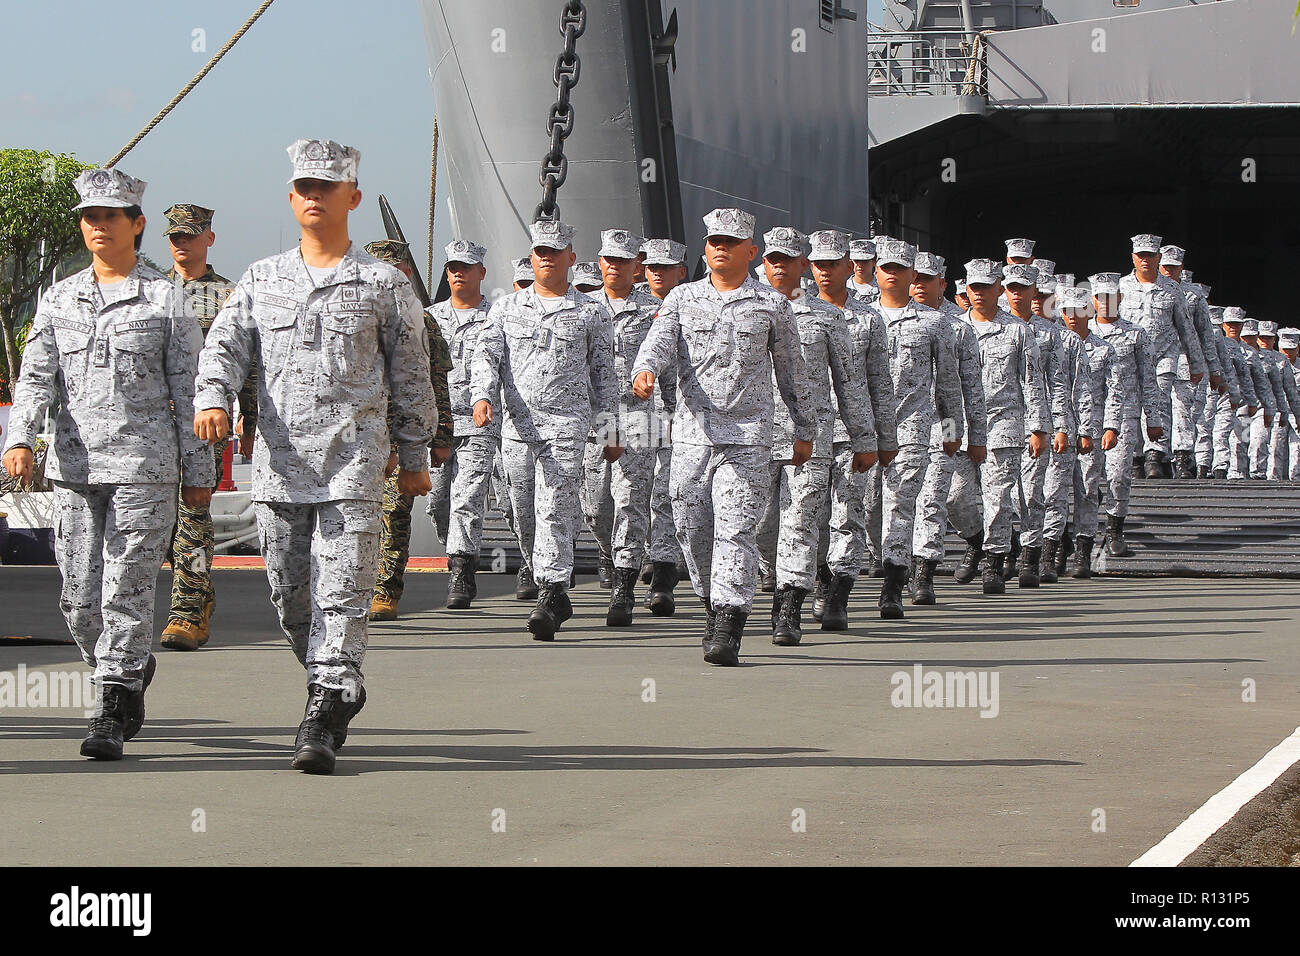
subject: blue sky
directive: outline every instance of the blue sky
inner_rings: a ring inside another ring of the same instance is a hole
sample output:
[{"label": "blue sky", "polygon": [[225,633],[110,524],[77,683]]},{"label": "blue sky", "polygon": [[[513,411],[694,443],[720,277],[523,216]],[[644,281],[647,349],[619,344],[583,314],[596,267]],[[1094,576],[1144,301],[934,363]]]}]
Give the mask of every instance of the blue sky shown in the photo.
[{"label": "blue sky", "polygon": [[[118,164],[125,171],[147,181],[145,253],[161,264],[170,264],[161,212],[174,202],[194,202],[217,209],[212,262],[218,271],[236,279],[250,261],[296,244],[297,229],[287,203],[289,165],[285,147],[299,137],[329,137],[360,149],[363,204],[353,216],[352,239],[362,242],[384,237],[375,199],[381,191],[391,200],[421,264],[426,251],[429,169],[433,107],[423,26],[416,0],[277,0],[235,47],[171,114]],[[256,8],[258,0],[133,0],[118,4],[80,0],[43,0],[29,4],[6,3],[0,42],[0,147],[50,148],[96,164],[106,162],[201,68]],[[193,51],[193,30],[205,29],[207,52]]]}]

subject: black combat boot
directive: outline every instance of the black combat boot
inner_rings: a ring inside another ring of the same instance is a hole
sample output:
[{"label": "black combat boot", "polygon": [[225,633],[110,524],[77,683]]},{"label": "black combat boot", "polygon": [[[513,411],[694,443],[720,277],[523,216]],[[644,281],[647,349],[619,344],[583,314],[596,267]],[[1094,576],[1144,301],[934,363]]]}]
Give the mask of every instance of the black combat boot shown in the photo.
[{"label": "black combat boot", "polygon": [[1179,451],[1174,453],[1174,471],[1173,476],[1178,479],[1194,479],[1196,475],[1196,468],[1194,452],[1190,451]]},{"label": "black combat boot", "polygon": [[884,578],[884,570],[878,555],[873,551],[869,550],[868,555],[867,576],[874,578]]},{"label": "black combat boot", "polygon": [[935,560],[926,560],[915,557],[916,569],[913,579],[912,604],[920,606],[932,606],[936,604],[936,596],[934,588],[933,576],[939,562]]},{"label": "black combat boot", "polygon": [[819,622],[823,619],[832,579],[832,575],[827,564],[819,564],[817,569],[816,582],[813,598],[812,613],[813,619]]},{"label": "black combat boot", "polygon": [[704,660],[709,663],[722,666],[737,666],[739,662],[738,657],[743,630],[749,614],[738,608],[723,606],[715,609],[712,633],[704,646]]},{"label": "black combat boot", "polygon": [[538,601],[528,620],[528,626],[534,640],[552,641],[561,624],[569,619],[573,613],[571,601],[562,583],[552,583],[541,585]]},{"label": "black combat boot", "polygon": [[123,758],[124,722],[132,706],[130,692],[119,683],[98,684],[95,711],[89,722],[89,734],[83,739],[80,749],[81,755],[99,760],[119,760]]},{"label": "black combat boot", "polygon": [[1054,570],[1058,579],[1065,575],[1069,556],[1074,553],[1075,547],[1074,536],[1066,532],[1061,541],[1060,546],[1057,552]]},{"label": "black combat boot", "polygon": [[126,710],[123,716],[123,741],[130,741],[140,730],[145,719],[145,694],[153,679],[156,669],[156,659],[153,654],[149,654],[142,676],[142,687],[140,691],[128,694]]},{"label": "black combat boot", "polygon": [[771,624],[774,635],[776,630],[777,622],[780,616],[780,612],[781,606],[788,592],[788,587],[784,587],[774,591],[771,607]]},{"label": "black combat boot", "polygon": [[446,606],[449,609],[462,609],[469,608],[477,592],[475,577],[477,566],[477,556],[462,554],[448,556],[449,576]]},{"label": "black combat boot", "polygon": [[764,593],[774,593],[776,590],[776,577],[774,568],[760,571],[760,590]]},{"label": "black combat boot", "polygon": [[1006,558],[1003,569],[1003,578],[1005,582],[1018,575],[1018,560],[1021,554],[1022,549],[1019,541],[1019,534],[1013,532],[1011,540],[1011,545],[1009,554]]},{"label": "black combat boot", "polygon": [[348,699],[352,696],[346,692],[342,692],[342,701],[336,712],[336,718],[331,722],[330,727],[333,737],[333,748],[336,754],[341,750],[348,736],[349,723],[364,707],[367,697],[365,687],[361,686],[354,699]]},{"label": "black combat boot", "polygon": [[1023,553],[1023,561],[1018,577],[1018,585],[1022,588],[1038,588],[1041,582],[1040,571],[1040,564],[1042,553],[1042,547],[1026,547]]},{"label": "black combat boot", "polygon": [[517,574],[517,581],[515,593],[515,599],[523,601],[536,600],[539,592],[530,567],[526,564],[521,564]]},{"label": "black combat boot", "polygon": [[706,619],[704,633],[702,639],[702,645],[706,651],[713,641],[713,637],[716,621],[716,613],[707,597],[703,602],[705,607]]},{"label": "black combat boot", "polygon": [[1070,576],[1075,579],[1089,579],[1092,575],[1091,562],[1094,539],[1090,536],[1078,535],[1076,539],[1076,546],[1074,566]]},{"label": "black combat boot", "polygon": [[915,603],[914,599],[915,593],[917,568],[918,560],[916,555],[911,555],[909,559],[905,589],[909,597],[913,598],[913,603]]},{"label": "black combat boot", "polygon": [[1149,450],[1144,454],[1143,473],[1145,478],[1152,479],[1164,478],[1164,466],[1160,452],[1155,450]]},{"label": "black combat boot", "polygon": [[643,562],[640,571],[640,580],[642,584],[650,585],[653,573],[653,562],[647,557]]},{"label": "black combat boot", "polygon": [[332,774],[336,761],[336,743],[333,728],[340,723],[346,724],[348,718],[344,716],[343,692],[339,689],[327,688],[313,682],[308,687],[308,700],[295,742],[295,751],[291,764],[293,769],[312,774]]},{"label": "black combat boot", "polygon": [[799,644],[802,636],[801,623],[801,610],[808,593],[806,589],[785,585],[778,593],[782,597],[779,613],[774,623],[772,643],[781,646],[794,646]]},{"label": "black combat boot", "polygon": [[904,615],[902,600],[907,581],[907,565],[885,562],[883,566],[884,572],[884,580],[879,601],[880,617],[885,620],[902,619]]},{"label": "black combat boot", "polygon": [[833,575],[828,591],[825,610],[820,622],[822,630],[833,631],[846,630],[848,622],[847,605],[849,596],[855,583],[855,576],[846,574]]},{"label": "black combat boot", "polygon": [[[598,567],[598,583],[601,588],[606,589],[612,589],[615,572],[612,560],[613,559],[602,554],[599,558]],[[575,582],[571,577],[571,587]]]},{"label": "black combat boot", "polygon": [[1038,574],[1041,584],[1047,584],[1058,583],[1058,574],[1056,568],[1059,553],[1063,550],[1060,541],[1045,540],[1042,548],[1040,562],[1038,568]]},{"label": "black combat boot", "polygon": [[622,627],[631,625],[635,600],[634,589],[639,570],[615,568],[613,586],[605,626]]},{"label": "black combat boot", "polygon": [[1225,468],[1213,469],[1212,476],[1214,480],[1227,480],[1228,470]]},{"label": "black combat boot", "polygon": [[1209,479],[1211,475],[1211,471],[1209,465],[1198,464],[1197,469],[1197,474],[1196,476],[1198,480],[1202,480]]},{"label": "black combat boot", "polygon": [[1005,593],[1004,569],[1006,555],[990,553],[986,555],[988,560],[983,575],[982,585],[984,595],[1001,595]]},{"label": "black combat boot", "polygon": [[678,570],[675,562],[653,562],[653,571],[649,585],[649,594],[646,607],[656,616],[672,616],[675,611],[675,601],[673,590],[678,581]]},{"label": "black combat boot", "polygon": [[1125,540],[1123,527],[1125,519],[1117,516],[1107,515],[1106,554],[1112,557],[1121,557],[1128,556],[1132,553]]},{"label": "black combat boot", "polygon": [[983,534],[982,530],[966,540],[967,548],[957,568],[954,572],[953,577],[955,583],[964,584],[973,580],[976,575],[980,561],[983,556]]}]

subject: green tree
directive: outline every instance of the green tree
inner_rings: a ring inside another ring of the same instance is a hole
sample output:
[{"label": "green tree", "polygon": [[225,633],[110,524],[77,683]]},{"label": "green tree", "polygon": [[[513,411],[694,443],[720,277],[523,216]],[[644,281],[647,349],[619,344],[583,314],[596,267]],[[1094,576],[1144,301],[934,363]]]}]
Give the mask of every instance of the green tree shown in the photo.
[{"label": "green tree", "polygon": [[83,250],[78,218],[71,211],[79,200],[72,181],[88,166],[69,155],[26,149],[0,149],[0,328],[4,340],[3,365],[0,369],[0,400],[12,400],[12,383],[17,381],[22,346],[28,321],[38,290],[50,283],[60,263]]}]

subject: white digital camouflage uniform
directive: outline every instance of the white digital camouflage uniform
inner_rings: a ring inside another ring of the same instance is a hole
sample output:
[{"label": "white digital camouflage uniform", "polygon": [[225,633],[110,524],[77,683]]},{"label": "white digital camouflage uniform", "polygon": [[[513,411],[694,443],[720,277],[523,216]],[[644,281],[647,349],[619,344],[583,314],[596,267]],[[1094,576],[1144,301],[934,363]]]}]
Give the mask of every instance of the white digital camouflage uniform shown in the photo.
[{"label": "white digital camouflage uniform", "polygon": [[[840,309],[802,290],[790,303],[798,325],[802,356],[813,391],[809,398],[818,423],[811,459],[798,467],[788,464],[793,453],[794,427],[789,411],[781,400],[776,400],[767,505],[759,530],[758,540],[760,568],[775,568],[777,588],[788,586],[810,591],[814,585],[820,538],[819,518],[830,499],[833,434],[837,415],[848,427],[850,454],[877,450],[874,422],[864,381],[852,375],[852,343]],[[773,370],[774,391],[780,391]]]},{"label": "white digital camouflage uniform", "polygon": [[677,534],[697,596],[713,607],[750,611],[757,584],[756,532],[765,506],[773,423],[772,370],[792,419],[795,440],[814,440],[818,424],[809,399],[813,392],[801,355],[797,323],[786,297],[750,278],[734,291],[719,292],[708,278],[675,287],[664,300],[633,366],[632,379],[643,370],[660,376],[676,365],[678,376],[678,412],[674,422],[670,491]]},{"label": "white digital camouflage uniform", "polygon": [[1271,423],[1277,420],[1279,412],[1277,381],[1270,373],[1268,360],[1254,342],[1254,338],[1257,333],[1257,322],[1252,319],[1246,319],[1241,330],[1241,340],[1260,407],[1249,420],[1246,443],[1238,442],[1235,458],[1237,463],[1242,466],[1237,474],[1229,473],[1230,478],[1265,478],[1267,465],[1268,440]]},{"label": "white digital camouflage uniform", "polygon": [[[832,574],[856,576],[862,568],[869,535],[866,497],[870,485],[879,488],[881,469],[879,463],[865,473],[853,473],[852,468],[853,447],[836,402],[834,406],[830,494],[818,518],[818,564],[827,564]],[[841,311],[848,330],[852,349],[850,379],[857,384],[865,381],[876,435],[877,452],[898,449],[896,403],[890,369],[889,346],[883,317],[864,300],[849,294]],[[879,547],[880,524],[877,516],[874,532],[874,544]]]},{"label": "white digital camouflage uniform", "polygon": [[566,589],[573,569],[573,543],[577,528],[583,455],[591,429],[607,427],[615,420],[618,389],[613,370],[612,326],[605,306],[570,286],[556,312],[547,313],[534,286],[502,297],[493,304],[474,355],[471,377],[472,402],[489,401],[496,415],[502,415],[502,454],[519,545],[538,585],[550,585]]},{"label": "white digital camouflage uniform", "polygon": [[[402,470],[426,471],[437,414],[432,388],[428,345],[421,307],[406,277],[352,244],[331,272],[314,281],[297,249],[257,261],[244,273],[214,323],[200,357],[195,404],[197,409],[227,408],[253,361],[260,363],[258,441],[253,454],[253,492],[261,546],[279,622],[312,685],[358,693],[363,681],[362,668],[368,640],[367,622],[377,570],[384,473],[391,446],[396,445]],[[392,401],[391,443],[387,410]]]},{"label": "white digital camouflage uniform", "polygon": [[[1221,378],[1220,387],[1216,392],[1204,381],[1198,388],[1197,403],[1194,409],[1195,419],[1195,456],[1198,465],[1212,471],[1214,463],[1214,431],[1219,400],[1227,395],[1233,408],[1239,407],[1243,402],[1236,366],[1230,357],[1226,338],[1221,327],[1222,307],[1213,307],[1206,305],[1210,317],[1211,339],[1217,358]],[[1209,287],[1189,281],[1190,272],[1184,271],[1183,276],[1185,284],[1203,300],[1208,301]]]},{"label": "white digital camouflage uniform", "polygon": [[[1222,333],[1211,316],[1206,292],[1203,286],[1190,281],[1190,272],[1184,270],[1176,284],[1182,293],[1205,359],[1207,376],[1194,387],[1189,378],[1184,385],[1181,381],[1182,371],[1187,363],[1180,359],[1180,381],[1175,387],[1175,401],[1186,404],[1186,408],[1173,416],[1177,424],[1170,441],[1174,451],[1191,451],[1198,463],[1210,467],[1212,452],[1211,426],[1207,426],[1206,408],[1214,402],[1210,397],[1220,394],[1209,384],[1212,377],[1220,378],[1220,388],[1228,388],[1230,370],[1225,369],[1226,357],[1221,343]],[[1177,247],[1162,247],[1161,264],[1181,264],[1185,252]],[[1191,433],[1183,434],[1180,420],[1185,413]]]},{"label": "white digital camouflage uniform", "polygon": [[194,374],[202,338],[196,319],[186,314],[172,281],[139,261],[126,280],[101,292],[92,266],[53,285],[43,296],[28,335],[5,448],[34,448],[47,410],[57,407],[45,475],[54,483],[55,551],[63,582],[59,603],[70,631],[97,684],[117,684],[138,692],[153,637],[156,577],[169,548],[177,504],[176,485],[211,488],[216,478],[211,449],[192,435]]},{"label": "white digital camouflage uniform", "polygon": [[[958,457],[945,454],[942,447],[945,436],[942,422],[938,422],[932,431],[927,469],[917,506],[917,520],[913,538],[913,554],[920,560],[942,561],[944,554],[944,539],[948,516],[948,502]],[[944,299],[938,308],[948,321],[950,334],[946,343],[951,350],[961,386],[964,433],[961,437],[961,450],[965,451],[972,445],[986,445],[988,421],[982,381],[978,339],[963,310],[952,301]],[[955,433],[946,436],[949,441],[957,438]]]},{"label": "white digital camouflage uniform", "polygon": [[[1213,441],[1214,445],[1213,470],[1232,478],[1246,478],[1249,473],[1248,455],[1251,418],[1250,407],[1260,408],[1263,403],[1256,390],[1257,372],[1249,355],[1250,349],[1240,341],[1224,335],[1225,347],[1238,383],[1240,402],[1227,395],[1219,395],[1216,403]],[[1222,310],[1225,321],[1233,319],[1239,324],[1244,318],[1244,310],[1232,308]]]},{"label": "white digital camouflage uniform", "polygon": [[[1255,443],[1252,439],[1252,474],[1272,480],[1283,480],[1287,479],[1286,452],[1286,434],[1300,409],[1300,395],[1296,391],[1292,369],[1286,357],[1280,351],[1258,347],[1258,354],[1272,386],[1277,411],[1270,426],[1262,431],[1257,453]],[[1276,323],[1260,323],[1260,335],[1271,335],[1276,338]]]},{"label": "white digital camouflage uniform", "polygon": [[[660,436],[660,444],[657,449],[652,486],[650,524],[647,557],[654,562],[681,564],[682,552],[676,538],[669,487],[671,467],[671,420],[676,408],[669,410],[665,403],[662,389],[656,385],[654,399],[656,416],[664,426]],[[649,239],[645,247],[645,265],[684,265],[685,246],[668,239]],[[666,374],[676,378],[676,368]],[[655,299],[657,307],[660,300]]]},{"label": "white digital camouflage uniform", "polygon": [[494,462],[501,445],[501,426],[499,417],[482,427],[474,425],[471,392],[471,365],[479,338],[487,322],[490,305],[485,296],[469,314],[456,310],[449,299],[431,306],[425,311],[438,325],[450,351],[454,367],[447,373],[455,439],[450,460],[433,472],[433,485],[429,505],[431,515],[438,509],[444,516],[442,526],[446,528],[444,542],[448,555],[478,556],[480,550],[483,522]]},{"label": "white digital camouflage uniform", "polygon": [[1034,336],[1028,324],[1000,309],[989,323],[968,318],[978,340],[987,420],[986,459],[977,469],[965,452],[958,453],[949,502],[949,516],[960,537],[971,539],[983,529],[985,552],[1004,555],[1010,551],[1013,501],[1021,473],[1020,463],[1029,432],[1048,432],[1051,422]]},{"label": "white digital camouflage uniform", "polygon": [[[1026,453],[1021,460],[1021,490],[1013,498],[1013,508],[1020,520],[1019,542],[1022,548],[1041,547],[1045,505],[1045,489],[1048,471],[1051,464],[1051,445],[1055,432],[1066,432],[1067,436],[1074,432],[1074,416],[1072,386],[1075,376],[1070,368],[1070,358],[1065,352],[1064,327],[1035,314],[1027,324],[1035,338],[1042,386],[1048,401],[1052,434],[1048,435],[1047,448],[1036,458]],[[1021,515],[1020,502],[1022,493],[1027,510]]]},{"label": "white digital camouflage uniform", "polygon": [[1119,518],[1126,518],[1133,477],[1133,456],[1142,446],[1143,422],[1168,428],[1160,403],[1161,399],[1156,374],[1156,354],[1149,334],[1140,326],[1121,318],[1109,324],[1093,318],[1089,325],[1091,332],[1100,337],[1111,347],[1121,371],[1124,400],[1123,423],[1116,446],[1105,453],[1105,478],[1110,499],[1106,514]]},{"label": "white digital camouflage uniform", "polygon": [[[1101,446],[1104,431],[1112,429],[1118,438],[1123,426],[1125,408],[1122,371],[1113,349],[1098,335],[1091,333],[1083,339],[1067,328],[1062,334],[1069,362],[1067,370],[1071,379],[1075,412],[1075,433],[1070,435],[1066,453],[1053,452],[1045,489],[1046,510],[1043,529],[1043,540],[1058,541],[1063,537],[1069,515],[1071,499],[1075,502],[1075,534],[1094,537],[1098,529],[1099,488],[1104,469],[1104,453]],[[1093,450],[1085,455],[1077,451],[1077,437],[1087,437],[1093,440]]]}]

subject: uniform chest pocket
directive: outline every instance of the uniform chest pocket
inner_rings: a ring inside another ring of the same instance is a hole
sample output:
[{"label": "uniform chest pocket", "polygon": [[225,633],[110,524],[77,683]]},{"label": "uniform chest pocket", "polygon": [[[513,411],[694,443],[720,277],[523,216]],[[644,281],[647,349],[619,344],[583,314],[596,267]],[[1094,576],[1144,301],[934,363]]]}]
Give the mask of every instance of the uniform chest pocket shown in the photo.
[{"label": "uniform chest pocket", "polygon": [[740,317],[733,322],[733,335],[736,356],[739,361],[747,365],[756,364],[760,361],[767,350],[769,323],[758,317]]},{"label": "uniform chest pocket", "polygon": [[652,320],[648,317],[644,319],[635,319],[630,321],[620,330],[615,334],[615,354],[620,357],[628,359],[634,358],[649,331]]},{"label": "uniform chest pocket", "polygon": [[697,361],[714,355],[717,351],[717,322],[714,316],[692,311],[683,311],[680,316],[680,326],[693,360]]},{"label": "uniform chest pocket", "polygon": [[278,377],[288,363],[294,343],[297,315],[296,311],[286,307],[258,305],[254,304],[254,315],[262,345],[265,367],[270,378]]},{"label": "uniform chest pocket", "polygon": [[148,401],[161,398],[169,392],[164,373],[165,334],[161,320],[120,322],[113,325],[111,342],[115,355],[115,377],[126,398],[131,401]]},{"label": "uniform chest pocket", "polygon": [[321,357],[324,370],[339,382],[357,384],[364,382],[375,362],[377,349],[374,314],[362,302],[351,308],[327,308],[321,315]]},{"label": "uniform chest pocket", "polygon": [[586,337],[584,324],[579,320],[557,322],[553,328],[542,330],[540,337],[551,354],[557,372],[570,373],[584,365],[586,356]]},{"label": "uniform chest pocket", "polygon": [[54,323],[54,333],[56,345],[61,355],[71,355],[89,349],[93,330],[91,325],[61,320]]},{"label": "uniform chest pocket", "polygon": [[452,351],[453,367],[448,373],[449,384],[467,384],[470,377],[471,365],[477,345],[479,331],[476,327],[468,330],[457,339],[452,339],[456,344]]},{"label": "uniform chest pocket", "polygon": [[981,342],[981,359],[986,381],[999,385],[1008,382],[1011,378],[1010,366],[1013,364],[1016,346],[1013,340],[1005,336],[990,336]]}]

